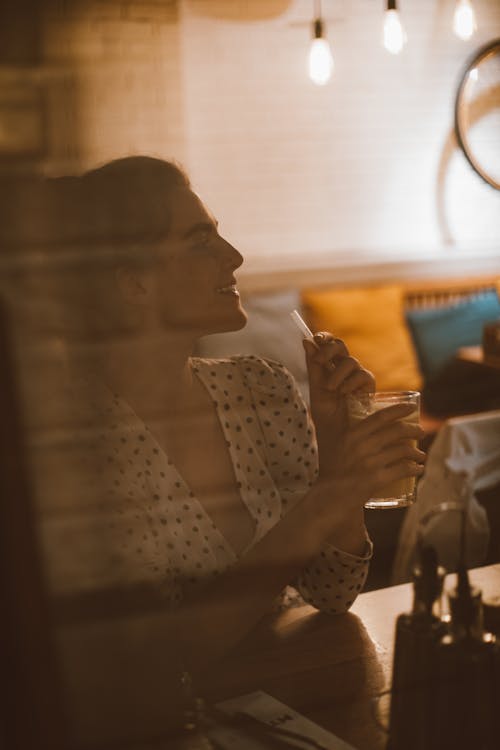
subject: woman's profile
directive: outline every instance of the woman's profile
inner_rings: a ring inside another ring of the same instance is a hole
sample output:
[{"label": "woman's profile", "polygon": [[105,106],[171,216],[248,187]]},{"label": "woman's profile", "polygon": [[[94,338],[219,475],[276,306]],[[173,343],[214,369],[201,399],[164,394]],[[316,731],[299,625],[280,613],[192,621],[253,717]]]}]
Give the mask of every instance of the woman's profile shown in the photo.
[{"label": "woman's profile", "polygon": [[[243,328],[246,318],[238,293],[236,272],[243,262],[242,255],[222,236],[216,220],[193,189],[185,173],[174,164],[148,157],[130,157],[116,160],[75,179],[79,221],[93,261],[94,276],[80,275],[79,299],[69,301],[79,306],[92,345],[73,345],[90,398],[82,400],[91,415],[88,423],[99,426],[87,443],[93,482],[87,476],[86,496],[99,495],[99,512],[94,521],[88,551],[82,541],[82,569],[88,564],[89,585],[121,586],[145,584],[158,594],[171,614],[172,630],[181,655],[194,670],[213,663],[252,629],[262,616],[293,593],[328,614],[346,611],[364,585],[372,547],[364,527],[363,504],[377,489],[393,479],[422,473],[423,454],[413,446],[421,430],[402,421],[409,407],[392,406],[351,428],[346,418],[345,401],[348,394],[375,390],[373,378],[330,333],[322,332],[304,343],[311,394],[310,409],[305,405],[292,377],[279,362],[244,355],[215,361],[192,357],[193,347],[200,336]],[[91,556],[98,536],[102,539],[99,558]],[[68,575],[79,567],[66,566]]]}]

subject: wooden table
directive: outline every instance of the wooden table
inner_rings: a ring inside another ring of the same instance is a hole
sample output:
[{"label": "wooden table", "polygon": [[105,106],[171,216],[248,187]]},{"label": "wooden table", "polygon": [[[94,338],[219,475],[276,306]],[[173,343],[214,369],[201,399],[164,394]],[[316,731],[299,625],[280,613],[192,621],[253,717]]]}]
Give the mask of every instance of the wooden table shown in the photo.
[{"label": "wooden table", "polygon": [[[212,699],[219,699],[257,690],[263,690],[328,729],[360,750],[383,750],[387,737],[379,722],[387,723],[393,652],[393,639],[396,616],[411,609],[412,589],[408,583],[359,595],[349,614],[337,616],[322,615],[309,606],[294,609],[262,622],[259,627],[221,667],[214,681]],[[485,598],[500,594],[500,564],[471,570],[471,581],[482,589]],[[454,584],[455,576],[448,576],[447,588]]]},{"label": "wooden table", "polygon": [[[349,613],[335,616],[321,614],[311,607],[303,606],[264,619],[231,655],[214,669],[208,686],[197,686],[210,703],[258,690],[264,691],[341,737],[358,750],[383,750],[387,738],[377,718],[387,721],[393,652],[394,627],[397,616],[412,607],[412,585],[404,585],[376,590],[360,595]],[[165,621],[161,613],[138,613],[135,617],[69,622],[58,630],[58,646],[64,667],[66,708],[76,746],[96,750],[126,748],[137,750],[172,750],[168,711],[178,719],[179,684],[175,681],[175,695],[169,694],[166,679],[176,662],[165,643]],[[481,587],[486,598],[500,594],[500,563],[472,571],[471,580]]]}]

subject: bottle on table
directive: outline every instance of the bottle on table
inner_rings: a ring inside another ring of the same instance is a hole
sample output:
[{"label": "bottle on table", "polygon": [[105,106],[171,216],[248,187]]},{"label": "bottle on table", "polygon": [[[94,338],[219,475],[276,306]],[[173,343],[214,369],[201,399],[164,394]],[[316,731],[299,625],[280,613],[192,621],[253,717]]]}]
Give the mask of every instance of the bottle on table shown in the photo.
[{"label": "bottle on table", "polygon": [[432,546],[424,546],[420,540],[418,548],[419,562],[413,571],[414,602],[412,612],[400,615],[396,621],[395,644],[394,654],[388,750],[429,750],[433,732],[431,721],[435,687],[434,672],[434,653],[437,644],[447,631],[447,626],[441,619],[440,606],[445,570],[437,565],[437,554]]},{"label": "bottle on table", "polygon": [[500,746],[500,646],[494,635],[484,630],[481,590],[471,587],[465,565],[461,564],[457,574],[457,586],[449,595],[451,621],[449,633],[442,637],[436,648],[435,666],[436,674],[436,698],[434,708],[434,747],[440,750],[497,750]]}]

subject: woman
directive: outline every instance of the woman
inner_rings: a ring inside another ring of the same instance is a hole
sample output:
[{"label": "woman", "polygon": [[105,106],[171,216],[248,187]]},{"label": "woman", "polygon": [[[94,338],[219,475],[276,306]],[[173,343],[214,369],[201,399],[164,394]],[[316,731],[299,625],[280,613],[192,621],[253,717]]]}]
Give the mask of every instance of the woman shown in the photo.
[{"label": "woman", "polygon": [[[235,274],[244,258],[219,234],[216,221],[192,189],[185,174],[173,164],[145,157],[133,157],[112,162],[79,178],[80,204],[88,230],[101,248],[118,247],[120,258],[107,264],[108,272],[97,281],[107,289],[105,296],[97,292],[87,311],[93,334],[102,336],[91,366],[103,388],[94,400],[95,420],[108,422],[94,446],[94,463],[102,462],[98,483],[109,488],[102,509],[108,525],[104,573],[110,585],[145,583],[156,585],[173,609],[170,621],[176,642],[193,669],[212,663],[242,638],[275,603],[289,583],[296,586],[306,601],[328,612],[346,611],[363,585],[371,552],[363,520],[363,503],[388,481],[422,472],[423,453],[413,447],[421,429],[402,422],[411,409],[401,404],[372,415],[352,429],[347,423],[345,403],[349,394],[375,390],[374,379],[331,334],[321,333],[304,342],[310,385],[310,416],[289,373],[279,363],[246,356],[217,361],[192,358],[192,349],[199,336],[242,328],[246,320],[237,289]],[[116,283],[117,297],[109,284],[109,271]]]}]

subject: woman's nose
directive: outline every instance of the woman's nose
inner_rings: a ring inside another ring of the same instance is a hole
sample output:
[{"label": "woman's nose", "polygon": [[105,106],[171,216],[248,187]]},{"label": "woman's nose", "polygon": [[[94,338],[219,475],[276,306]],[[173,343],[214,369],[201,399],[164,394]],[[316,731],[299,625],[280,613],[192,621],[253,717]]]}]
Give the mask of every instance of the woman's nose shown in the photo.
[{"label": "woman's nose", "polygon": [[223,238],[221,238],[223,243],[224,259],[227,264],[233,269],[235,269],[241,266],[244,259],[240,252],[226,240]]}]

